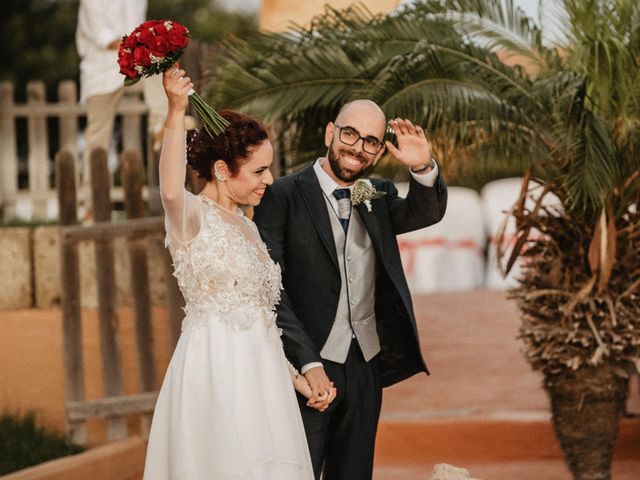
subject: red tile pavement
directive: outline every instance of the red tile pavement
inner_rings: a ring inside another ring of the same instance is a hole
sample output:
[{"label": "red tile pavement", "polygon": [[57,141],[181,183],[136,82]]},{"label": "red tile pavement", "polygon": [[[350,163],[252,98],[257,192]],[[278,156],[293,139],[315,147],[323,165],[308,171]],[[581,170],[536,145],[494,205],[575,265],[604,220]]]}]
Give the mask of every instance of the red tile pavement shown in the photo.
[{"label": "red tile pavement", "polygon": [[516,338],[519,326],[518,311],[514,303],[507,300],[504,291],[475,291],[462,293],[421,296],[414,299],[422,350],[431,372],[430,376],[418,375],[385,391],[382,418],[389,418],[408,415],[424,415],[453,416],[500,412],[528,412],[545,413],[549,412],[547,398],[541,387],[542,375],[531,370],[521,352],[521,344]]},{"label": "red tile pavement", "polygon": [[[542,376],[531,370],[520,351],[521,345],[516,338],[519,324],[517,309],[504,292],[475,291],[422,296],[414,298],[423,352],[433,375],[420,375],[385,390],[377,448],[374,480],[428,480],[435,463],[446,463],[467,468],[474,478],[489,480],[570,480],[551,427],[548,400],[541,386]],[[2,312],[3,336],[0,346],[0,395],[3,406],[19,405],[26,409],[35,409],[48,426],[62,425],[64,417],[62,386],[62,344],[59,309]],[[640,419],[625,419],[622,423],[613,470],[615,480],[640,480]],[[95,312],[87,312],[84,321],[87,392],[92,399],[100,393],[99,360]],[[131,311],[119,313],[123,335],[125,387],[129,392],[136,385],[135,351]],[[154,316],[159,371],[166,366],[166,313],[158,311]],[[640,412],[640,396],[635,382],[629,406],[630,411]]]},{"label": "red tile pavement", "polygon": [[[471,477],[475,479],[494,480],[571,480],[571,475],[561,460],[542,460],[538,461],[468,463],[463,467],[468,470]],[[373,480],[429,480],[434,464],[430,463],[423,465],[387,466],[385,465],[376,467]],[[614,463],[613,472],[613,480],[638,480],[640,476],[640,469],[639,462],[623,461]]]},{"label": "red tile pavement", "polygon": [[[571,478],[565,465],[551,426],[548,399],[542,387],[542,375],[532,371],[521,352],[521,344],[517,339],[519,320],[517,307],[501,291],[476,291],[414,297],[422,348],[432,374],[416,376],[385,391],[376,455],[375,480],[427,480],[435,463],[448,463],[468,469],[474,478],[516,480],[562,480]],[[640,419],[625,419],[621,424],[621,431],[616,448],[614,475],[615,480],[640,479]],[[640,411],[640,400],[636,384],[629,403],[630,410]]]}]

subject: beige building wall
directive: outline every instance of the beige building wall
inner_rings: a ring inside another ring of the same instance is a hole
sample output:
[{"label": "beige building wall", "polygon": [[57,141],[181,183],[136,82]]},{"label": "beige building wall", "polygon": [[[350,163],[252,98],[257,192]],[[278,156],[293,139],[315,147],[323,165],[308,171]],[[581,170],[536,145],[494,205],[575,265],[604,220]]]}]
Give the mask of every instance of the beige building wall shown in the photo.
[{"label": "beige building wall", "polygon": [[[262,0],[262,6],[260,14],[260,29],[266,31],[282,31],[288,28],[292,23],[304,25],[308,24],[312,17],[323,12],[326,4],[330,5],[337,9],[345,8],[356,2],[352,0]],[[365,3],[367,8],[373,13],[387,13],[400,4],[401,0],[367,0]]]}]

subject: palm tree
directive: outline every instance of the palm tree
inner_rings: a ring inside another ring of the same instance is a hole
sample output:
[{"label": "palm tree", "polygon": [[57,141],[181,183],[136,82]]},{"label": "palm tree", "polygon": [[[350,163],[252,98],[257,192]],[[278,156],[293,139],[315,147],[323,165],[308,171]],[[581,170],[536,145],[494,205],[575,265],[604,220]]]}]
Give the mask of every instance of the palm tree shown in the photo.
[{"label": "palm tree", "polygon": [[[367,96],[380,104],[388,117],[414,118],[431,134],[441,164],[454,175],[512,168],[524,172],[521,194],[511,213],[516,219],[517,239],[512,250],[502,252],[508,271],[519,256],[524,258],[524,271],[512,294],[521,309],[522,323],[520,334],[529,363],[544,374],[558,437],[576,479],[609,479],[613,444],[626,395],[629,365],[640,365],[640,131],[640,4],[634,0],[563,0],[556,18],[562,18],[564,37],[558,45],[546,46],[539,28],[508,0],[432,0],[409,5],[386,16],[372,16],[362,5],[341,11],[329,9],[309,27],[278,34],[261,34],[228,43],[226,59],[220,63],[212,95],[214,103],[250,111],[280,125],[284,144],[300,162],[314,157],[322,128],[343,102]],[[545,201],[554,194],[558,205]]]}]

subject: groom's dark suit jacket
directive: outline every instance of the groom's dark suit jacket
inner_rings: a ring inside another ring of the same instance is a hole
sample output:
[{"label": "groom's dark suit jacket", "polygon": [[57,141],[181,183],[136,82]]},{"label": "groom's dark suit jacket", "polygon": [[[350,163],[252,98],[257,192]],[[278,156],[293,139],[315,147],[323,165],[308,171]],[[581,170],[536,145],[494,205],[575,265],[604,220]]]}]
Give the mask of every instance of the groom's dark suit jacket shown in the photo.
[{"label": "groom's dark suit jacket", "polygon": [[[272,257],[282,268],[284,289],[281,302],[277,309],[277,325],[282,328],[285,351],[290,361],[298,368],[311,362],[321,362],[320,352],[332,328],[339,300],[341,281],[335,243],[325,200],[312,165],[299,173],[279,178],[267,190],[262,202],[255,210],[254,219]],[[401,262],[396,235],[429,226],[441,220],[445,212],[447,201],[447,187],[439,175],[434,187],[424,187],[411,178],[409,192],[406,199],[399,198],[394,184],[387,180],[370,180],[377,190],[387,192],[384,197],[372,201],[372,212],[368,211],[365,205],[356,206],[371,239],[377,256],[375,307],[378,334],[381,342],[380,367],[383,386],[389,386],[422,371],[429,373],[420,351],[412,302]]]}]

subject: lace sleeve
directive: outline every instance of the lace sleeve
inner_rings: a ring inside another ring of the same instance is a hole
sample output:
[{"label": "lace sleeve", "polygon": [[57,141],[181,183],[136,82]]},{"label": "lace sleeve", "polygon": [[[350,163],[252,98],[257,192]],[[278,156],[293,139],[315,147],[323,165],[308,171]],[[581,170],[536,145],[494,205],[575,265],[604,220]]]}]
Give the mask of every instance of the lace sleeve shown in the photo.
[{"label": "lace sleeve", "polygon": [[185,130],[165,128],[159,167],[160,193],[165,215],[165,225],[167,232],[167,241],[176,244],[184,244],[196,236],[200,228],[200,212],[199,203],[196,197],[185,189],[186,167],[186,135]]},{"label": "lace sleeve", "polygon": [[290,372],[292,376],[296,379],[298,378],[300,374],[298,370],[294,367],[292,363],[287,359],[287,365]]}]

